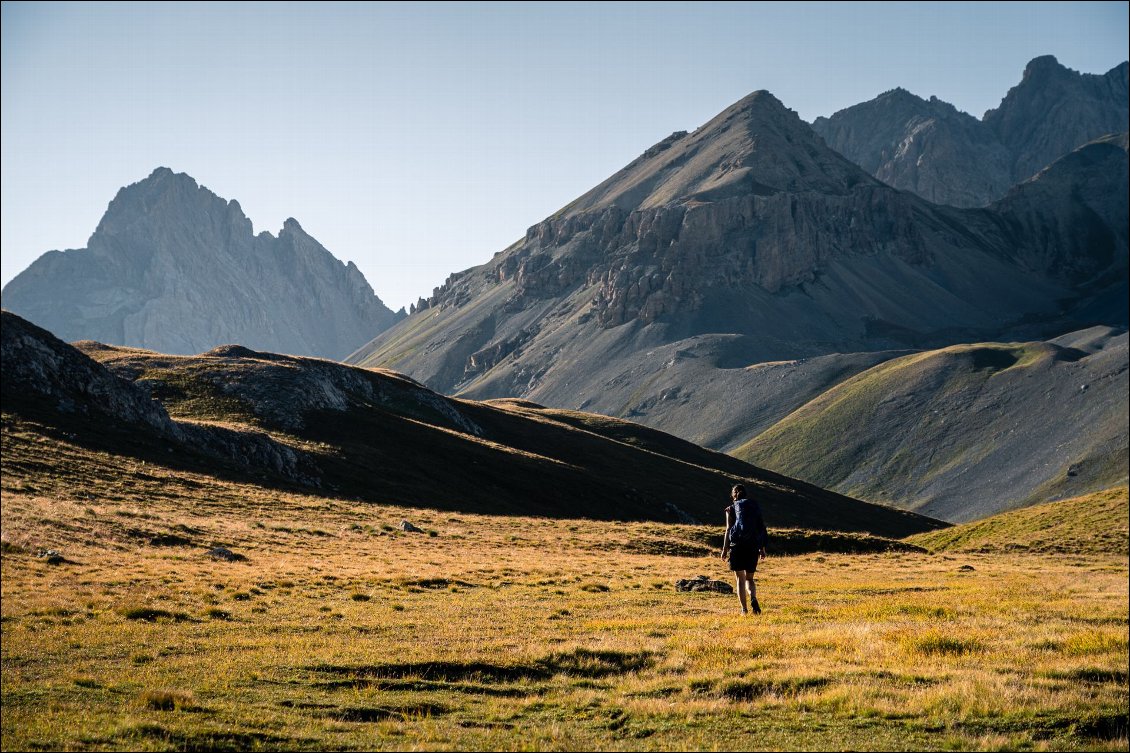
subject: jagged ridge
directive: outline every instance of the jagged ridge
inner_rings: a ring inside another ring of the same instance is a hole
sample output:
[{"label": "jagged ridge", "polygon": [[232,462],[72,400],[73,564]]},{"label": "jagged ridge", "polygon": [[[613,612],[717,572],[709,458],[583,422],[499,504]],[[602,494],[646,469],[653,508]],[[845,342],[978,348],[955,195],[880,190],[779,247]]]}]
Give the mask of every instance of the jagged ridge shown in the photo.
[{"label": "jagged ridge", "polygon": [[1051,55],[1031,60],[1020,83],[1009,91],[998,108],[989,111],[979,120],[934,97],[925,100],[900,88],[884,93],[874,99],[816,119],[812,127],[832,147],[876,177],[897,188],[910,191],[933,202],[961,207],[981,207],[1004,197],[1011,186],[1026,179],[1079,146],[1111,133],[1125,132],[1130,126],[1126,61],[1103,75],[1082,74],[1064,67]]}]

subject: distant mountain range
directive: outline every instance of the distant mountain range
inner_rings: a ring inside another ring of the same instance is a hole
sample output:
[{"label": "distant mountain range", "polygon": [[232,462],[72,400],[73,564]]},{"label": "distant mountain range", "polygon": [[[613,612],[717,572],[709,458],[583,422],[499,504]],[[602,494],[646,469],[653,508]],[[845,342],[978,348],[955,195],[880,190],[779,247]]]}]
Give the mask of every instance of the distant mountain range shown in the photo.
[{"label": "distant mountain range", "polygon": [[1126,131],[1130,116],[1128,68],[1126,61],[1103,75],[1081,74],[1064,67],[1051,55],[1031,60],[1020,83],[1009,91],[998,108],[989,111],[979,120],[932,96],[928,101],[902,89],[891,90],[870,101],[842,110],[827,118],[817,118],[812,127],[834,149],[891,186],[914,193],[933,202],[962,207],[980,207],[1002,198],[1012,185],[1027,179],[1074,148],[1106,135]]},{"label": "distant mountain range", "polygon": [[[480,399],[507,396],[633,418],[718,448],[734,448],[839,382],[899,353],[972,342],[1039,340],[1095,325],[1125,327],[1127,320],[1127,146],[1125,134],[1102,137],[1072,150],[1023,183],[1010,188],[988,208],[968,209],[941,206],[887,185],[838,153],[769,92],[754,92],[693,132],[678,132],[651,147],[624,169],[529,230],[525,237],[481,266],[453,275],[436,294],[415,304],[411,316],[350,356],[350,362],[402,370],[438,390]],[[1075,78],[1089,91],[1102,89],[1089,78],[1042,75],[1049,61],[1036,60],[990,122],[1012,123],[1011,111],[1039,98],[1033,91],[1045,78],[1066,91]],[[985,513],[1010,505],[1009,490],[969,509]],[[1027,160],[1019,147],[1004,164],[1010,171]],[[1056,122],[1028,129],[1033,135],[1056,131]],[[963,514],[947,502],[937,502],[957,518]],[[1042,148],[1048,139],[1036,135],[1029,142]]]},{"label": "distant mountain range", "polygon": [[186,175],[159,167],[147,178],[120,190],[84,249],[47,252],[4,287],[2,294],[3,306],[28,318],[66,340],[89,339],[171,353],[198,353],[230,342],[285,353],[341,358],[402,317],[382,304],[356,265],[339,262],[293,219],[287,220],[277,237],[264,231],[256,235],[237,202],[222,199]]}]

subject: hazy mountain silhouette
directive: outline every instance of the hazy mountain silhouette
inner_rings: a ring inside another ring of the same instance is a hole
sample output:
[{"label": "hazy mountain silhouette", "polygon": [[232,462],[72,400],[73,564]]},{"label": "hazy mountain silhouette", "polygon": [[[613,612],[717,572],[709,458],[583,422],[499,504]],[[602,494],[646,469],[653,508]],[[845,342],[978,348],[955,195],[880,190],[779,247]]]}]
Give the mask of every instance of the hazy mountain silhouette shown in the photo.
[{"label": "hazy mountain silhouette", "polygon": [[90,339],[175,353],[197,353],[223,343],[339,359],[399,319],[376,296],[359,269],[336,259],[291,218],[276,236],[263,231],[257,235],[237,202],[222,199],[185,174],[158,167],[148,178],[119,190],[84,249],[47,252],[3,288],[3,305],[67,340]]}]

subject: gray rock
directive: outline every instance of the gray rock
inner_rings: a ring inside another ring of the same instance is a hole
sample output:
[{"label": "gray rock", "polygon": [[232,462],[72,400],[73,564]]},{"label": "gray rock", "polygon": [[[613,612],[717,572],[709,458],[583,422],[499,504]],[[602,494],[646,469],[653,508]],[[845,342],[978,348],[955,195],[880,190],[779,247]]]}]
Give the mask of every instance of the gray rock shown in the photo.
[{"label": "gray rock", "polygon": [[402,520],[399,526],[400,530],[407,532],[423,533],[424,531],[418,527],[406,520]]},{"label": "gray rock", "polygon": [[[172,420],[163,406],[146,391],[129,380],[137,375],[126,368],[121,376],[79,350],[11,312],[3,311],[0,333],[0,353],[5,400],[14,404],[45,400],[56,407],[65,406],[63,413],[92,420],[110,419],[110,424],[123,431],[139,431],[194,451],[241,467],[267,471],[309,486],[319,486],[317,467],[307,455],[273,439],[267,433]],[[106,346],[85,342],[84,347],[92,352],[104,350]]]},{"label": "gray rock", "polygon": [[727,583],[720,581],[709,579],[707,576],[702,575],[689,579],[680,579],[675,582],[675,590],[678,592],[711,592],[725,594],[730,594],[734,593],[734,588]]},{"label": "gray rock", "polygon": [[1013,157],[1008,149],[989,128],[975,118],[934,97],[925,100],[903,89],[895,89],[867,102],[842,110],[827,118],[818,118],[811,127],[831,146],[877,178],[898,189],[910,191],[934,203],[963,207],[979,207],[999,198],[1014,184],[1011,173]]},{"label": "gray rock", "polygon": [[36,557],[44,560],[49,565],[56,565],[68,563],[69,561],[62,556],[57,550],[42,550],[36,553]]},{"label": "gray rock", "polygon": [[244,555],[236,553],[225,547],[215,547],[207,552],[207,556],[213,559],[229,562],[244,561],[247,559]]},{"label": "gray rock", "polygon": [[700,525],[700,521],[672,502],[667,502],[665,506],[675,521],[683,524]]},{"label": "gray rock", "polygon": [[159,167],[148,178],[120,190],[84,249],[47,252],[3,288],[4,306],[68,341],[89,340],[188,355],[233,342],[257,349],[341,359],[399,318],[378,299],[358,268],[340,262],[290,218],[276,237],[264,231],[256,235],[237,202],[223,200],[186,175]]}]

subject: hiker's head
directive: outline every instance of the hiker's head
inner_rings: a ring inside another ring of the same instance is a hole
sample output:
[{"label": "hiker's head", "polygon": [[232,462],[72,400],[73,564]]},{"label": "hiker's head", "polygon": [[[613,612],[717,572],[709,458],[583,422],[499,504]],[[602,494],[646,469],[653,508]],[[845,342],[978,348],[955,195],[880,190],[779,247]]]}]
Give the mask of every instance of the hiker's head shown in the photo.
[{"label": "hiker's head", "polygon": [[733,486],[731,493],[734,500],[742,499],[746,497],[746,491],[744,486],[740,484]]}]

